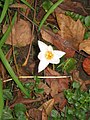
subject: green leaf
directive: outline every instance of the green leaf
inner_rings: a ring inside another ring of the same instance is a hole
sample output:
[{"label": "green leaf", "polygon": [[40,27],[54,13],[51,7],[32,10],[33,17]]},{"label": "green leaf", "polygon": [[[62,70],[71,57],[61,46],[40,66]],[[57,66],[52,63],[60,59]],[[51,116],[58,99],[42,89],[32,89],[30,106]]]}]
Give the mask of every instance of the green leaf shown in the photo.
[{"label": "green leaf", "polygon": [[88,17],[85,17],[85,24],[88,28],[90,25],[90,16],[86,16]]},{"label": "green leaf", "polygon": [[59,0],[54,4],[53,4],[45,15],[41,21],[39,27],[39,32],[41,28],[44,23],[48,17],[58,6],[59,5],[65,0]]},{"label": "green leaf", "polygon": [[59,111],[53,110],[52,109],[51,114],[52,117],[58,119],[56,118],[60,118],[60,114],[57,112]]},{"label": "green leaf", "polygon": [[10,0],[5,0],[4,6],[0,17],[0,22],[1,24],[5,16],[9,6]]},{"label": "green leaf", "polygon": [[90,36],[90,31],[88,32],[86,32],[84,36],[84,39],[88,39]]},{"label": "green leaf", "polygon": [[22,2],[27,6],[34,11],[34,8],[25,0],[21,0],[21,2]]},{"label": "green leaf", "polygon": [[63,66],[62,71],[67,71],[65,72],[70,73],[71,70],[75,69],[77,61],[73,58],[68,58],[70,59],[67,59]]},{"label": "green leaf", "polygon": [[6,107],[3,111],[2,119],[0,120],[15,120],[13,118],[11,109],[8,107]]},{"label": "green leaf", "polygon": [[47,12],[53,4],[50,0],[45,0],[42,5],[43,9]]},{"label": "green leaf", "polygon": [[36,87],[34,89],[35,93],[41,93],[41,95],[44,91],[43,87],[42,89],[40,89]]},{"label": "green leaf", "polygon": [[14,106],[14,110],[17,116],[20,112],[21,112],[25,113],[26,111],[26,106],[24,104],[20,103],[19,103]]},{"label": "green leaf", "polygon": [[80,83],[75,81],[74,81],[72,85],[74,87],[72,88],[77,88],[77,90],[80,86]]},{"label": "green leaf", "polygon": [[11,89],[4,89],[3,92],[3,96],[4,100],[12,100],[13,98],[12,94],[10,90]]},{"label": "green leaf", "polygon": [[24,113],[23,112],[19,112],[18,117],[17,115],[17,120],[26,120],[26,117]]},{"label": "green leaf", "polygon": [[15,113],[17,118],[17,120],[26,120],[25,111],[26,113],[26,106],[24,104],[20,103],[19,103],[15,105],[14,108]]}]

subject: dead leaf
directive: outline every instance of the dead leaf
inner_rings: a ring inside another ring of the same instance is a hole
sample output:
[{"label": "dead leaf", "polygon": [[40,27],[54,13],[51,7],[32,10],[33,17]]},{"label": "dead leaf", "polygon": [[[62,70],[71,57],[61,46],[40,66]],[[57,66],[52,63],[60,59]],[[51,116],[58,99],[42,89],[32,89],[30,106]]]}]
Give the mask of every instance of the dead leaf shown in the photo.
[{"label": "dead leaf", "polygon": [[81,42],[79,46],[79,50],[83,50],[84,51],[88,54],[90,54],[90,38],[87,40],[85,40]]},{"label": "dead leaf", "polygon": [[[12,45],[12,42],[14,46],[19,47],[25,46],[31,43],[31,40],[33,37],[31,33],[30,23],[29,22],[22,19],[19,20],[19,21],[15,23],[14,27],[12,28],[12,32],[8,38],[6,42],[6,44],[8,44]],[[7,26],[3,26],[3,32],[4,34],[7,29]]]},{"label": "dead leaf", "polygon": [[48,119],[45,109],[43,109],[42,112],[42,120],[48,120]]},{"label": "dead leaf", "polygon": [[[51,79],[49,78],[45,80],[50,86],[50,88],[53,81],[57,81],[58,82],[58,92],[62,92],[63,90],[68,88],[69,81],[68,78],[66,78],[64,79],[64,78],[59,78],[59,79],[56,79],[54,78],[54,79]],[[60,76],[60,74],[59,73],[49,68],[48,66],[45,70],[45,74],[46,76],[49,76],[49,75],[51,76],[54,75],[54,76]],[[52,89],[55,89],[52,87]],[[57,89],[57,88],[56,89]],[[54,91],[54,90],[53,91]]]},{"label": "dead leaf", "polygon": [[54,97],[57,93],[58,95],[58,86],[59,88],[58,83],[57,81],[52,81],[51,84],[51,96]]},{"label": "dead leaf", "polygon": [[87,91],[87,86],[85,85],[87,85],[86,81],[88,80],[85,80],[85,81],[81,79],[79,75],[80,73],[80,72],[76,70],[74,71],[73,72],[72,77],[74,78],[72,79],[80,83],[81,87],[81,89]]},{"label": "dead leaf", "polygon": [[59,50],[67,52],[66,53],[66,55],[64,56],[69,57],[73,57],[75,53],[75,50],[71,49],[73,48],[68,47],[68,45],[63,43],[65,43],[65,40],[61,38],[62,37],[58,34],[51,32],[53,31],[47,30],[43,28],[41,31],[41,34],[43,39],[57,47]]},{"label": "dead leaf", "polygon": [[29,120],[33,119],[32,120],[34,119],[35,120],[41,120],[42,118],[42,112],[39,110],[35,108],[33,108],[29,110]]},{"label": "dead leaf", "polygon": [[85,72],[89,75],[90,75],[90,58],[89,60],[90,57],[90,55],[87,59],[86,57],[83,62],[83,68]]},{"label": "dead leaf", "polygon": [[27,9],[28,8],[25,4],[17,3],[19,4],[15,3],[17,4],[12,4],[11,3],[10,8],[20,8]]},{"label": "dead leaf", "polygon": [[[64,0],[64,2],[62,4],[59,5],[60,8],[66,11],[73,11],[74,13],[77,13],[81,15],[86,16],[89,14],[86,12],[85,5],[82,5],[80,2],[76,2],[76,1],[81,1],[83,3],[84,3],[83,0],[82,1],[81,0],[74,0],[72,1],[72,0]],[[75,1],[74,3],[73,1]]]},{"label": "dead leaf", "polygon": [[60,93],[54,96],[55,104],[59,104],[59,108],[60,110],[64,108],[67,102],[64,96],[63,92]]},{"label": "dead leaf", "polygon": [[80,21],[80,20],[75,21],[70,17],[63,14],[57,14],[56,12],[56,16],[57,20],[60,30],[58,33],[59,33],[64,40],[65,40],[67,41],[65,42],[74,48],[78,50],[78,47],[79,45],[82,41],[84,36],[85,30],[85,29]]},{"label": "dead leaf", "polygon": [[48,95],[50,94],[51,88],[50,89],[47,85],[42,82],[40,82],[38,86],[38,88],[41,88],[39,89],[43,88],[45,93]]},{"label": "dead leaf", "polygon": [[53,108],[54,103],[54,99],[51,99],[47,101],[41,105],[38,109],[42,111],[43,109],[44,108],[48,116]]}]

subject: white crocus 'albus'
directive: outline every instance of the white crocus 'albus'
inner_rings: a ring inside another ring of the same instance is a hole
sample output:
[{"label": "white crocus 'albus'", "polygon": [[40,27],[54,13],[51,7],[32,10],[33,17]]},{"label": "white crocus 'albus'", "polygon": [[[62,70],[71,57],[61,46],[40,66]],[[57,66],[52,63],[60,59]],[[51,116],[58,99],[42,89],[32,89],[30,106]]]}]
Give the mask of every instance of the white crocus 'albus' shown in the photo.
[{"label": "white crocus 'albus'", "polygon": [[38,41],[38,44],[40,51],[39,55],[38,53],[38,58],[40,61],[38,68],[38,72],[40,72],[46,68],[49,64],[50,63],[54,64],[58,64],[60,61],[59,57],[60,59],[64,54],[65,56],[65,52],[64,52],[57,50],[53,50],[53,48],[50,44],[49,46],[44,43],[40,41]]}]

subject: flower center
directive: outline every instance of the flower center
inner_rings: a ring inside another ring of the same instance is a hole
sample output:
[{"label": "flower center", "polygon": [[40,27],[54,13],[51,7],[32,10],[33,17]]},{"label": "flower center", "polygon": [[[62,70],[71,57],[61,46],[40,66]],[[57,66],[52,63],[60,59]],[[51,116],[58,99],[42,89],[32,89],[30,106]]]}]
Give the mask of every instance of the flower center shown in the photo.
[{"label": "flower center", "polygon": [[49,60],[51,60],[52,59],[54,55],[51,51],[47,51],[45,54],[45,58]]}]

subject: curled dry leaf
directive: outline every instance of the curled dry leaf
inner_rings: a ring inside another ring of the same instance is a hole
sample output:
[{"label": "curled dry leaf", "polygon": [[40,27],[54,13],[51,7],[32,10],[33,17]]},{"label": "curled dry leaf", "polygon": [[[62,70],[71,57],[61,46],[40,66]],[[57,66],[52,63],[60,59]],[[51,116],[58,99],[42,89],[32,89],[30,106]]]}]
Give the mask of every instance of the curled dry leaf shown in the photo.
[{"label": "curled dry leaf", "polygon": [[83,68],[85,72],[89,75],[90,75],[90,55],[89,57],[84,59],[83,64]]},{"label": "curled dry leaf", "polygon": [[[8,44],[12,45],[12,44],[17,47],[22,47],[27,45],[31,43],[31,40],[33,37],[31,33],[30,23],[29,22],[22,19],[19,20],[19,21],[15,23],[14,28],[13,26],[12,31],[6,42],[6,44]],[[7,29],[7,26],[3,26],[3,32],[4,34]]]},{"label": "curled dry leaf", "polygon": [[81,42],[79,46],[79,50],[83,50],[84,51],[88,54],[90,54],[90,38],[87,40],[85,40]]},{"label": "curled dry leaf", "polygon": [[57,20],[60,30],[58,33],[59,33],[64,40],[66,40],[66,43],[70,44],[68,45],[78,50],[79,45],[82,41],[84,36],[85,30],[85,29],[80,21],[80,20],[75,21],[70,17],[63,14],[57,14],[56,12],[56,16]]},{"label": "curled dry leaf", "polygon": [[54,103],[54,99],[51,99],[47,101],[41,105],[38,109],[42,111],[44,109],[45,110],[47,115],[49,115],[51,111],[53,108]]}]

